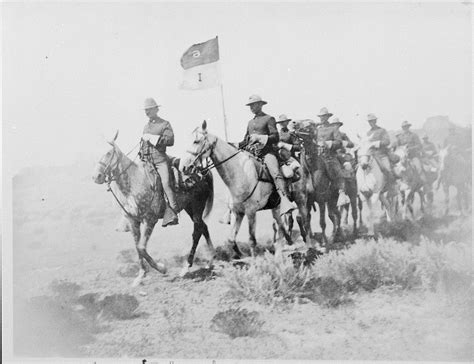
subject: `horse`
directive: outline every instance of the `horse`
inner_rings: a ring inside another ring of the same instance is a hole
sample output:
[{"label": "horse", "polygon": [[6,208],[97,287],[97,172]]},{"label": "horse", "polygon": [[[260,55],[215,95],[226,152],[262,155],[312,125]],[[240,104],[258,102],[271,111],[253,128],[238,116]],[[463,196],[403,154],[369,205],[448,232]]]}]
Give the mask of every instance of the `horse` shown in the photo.
[{"label": "horse", "polygon": [[462,216],[464,212],[463,208],[469,209],[470,194],[471,174],[471,168],[469,160],[454,151],[452,146],[447,146],[439,150],[439,165],[438,178],[436,182],[438,190],[441,184],[443,187],[445,208],[444,212],[445,216],[449,214],[450,186],[454,186],[457,192],[456,197],[458,208]]},{"label": "horse", "polygon": [[[351,213],[353,224],[352,232],[353,236],[357,236],[357,223],[361,227],[363,223],[362,218],[362,202],[358,194],[357,182],[355,174],[355,169],[350,160],[343,163],[343,172],[345,176],[344,180],[346,193],[349,198],[349,203],[343,205],[339,207],[339,211],[341,218],[341,224],[344,226],[348,226],[349,207],[351,209]],[[357,165],[357,151],[354,158],[355,165]]]},{"label": "horse", "polygon": [[[139,272],[132,285],[137,286],[142,282],[149,270],[147,263],[159,272],[165,274],[167,270],[165,264],[154,260],[147,251],[147,244],[156,223],[164,216],[167,204],[165,200],[161,181],[154,186],[144,165],[131,160],[122,152],[115,142],[118,136],[118,130],[111,142],[107,142],[113,147],[101,157],[94,170],[92,178],[95,183],[100,184],[108,183],[109,188],[123,211],[134,239],[138,256]],[[188,266],[183,268],[182,275],[193,265],[194,256],[200,237],[204,234],[210,254],[209,267],[212,266],[215,252],[207,226],[203,219],[208,216],[212,209],[214,196],[212,175],[208,174],[186,191],[178,191],[177,196],[180,210],[184,209],[191,218],[194,224],[192,236],[192,247],[187,260]]]},{"label": "horse", "polygon": [[382,170],[374,156],[373,142],[361,139],[358,148],[358,166],[356,172],[356,177],[359,196],[366,207],[368,211],[368,235],[376,237],[375,232],[375,207],[380,201],[384,209],[384,213],[390,221],[394,218],[393,202],[389,192],[392,192],[386,175]]},{"label": "horse", "polygon": [[[249,242],[251,249],[251,254],[255,255],[257,246],[256,235],[256,213],[261,210],[271,209],[273,218],[276,222],[279,230],[284,236],[289,245],[293,244],[291,236],[286,230],[282,222],[279,205],[279,197],[271,180],[266,177],[266,169],[262,163],[249,153],[241,150],[212,134],[208,133],[206,120],[201,126],[194,130],[194,140],[192,145],[187,151],[188,157],[181,161],[180,168],[185,173],[189,173],[195,170],[207,170],[215,168],[228,188],[232,199],[230,206],[234,216],[231,232],[228,241],[232,247],[236,257],[240,258],[242,254],[236,242],[236,238],[244,216],[248,218],[249,230]],[[204,166],[208,159],[212,161],[212,165]],[[312,244],[307,238],[307,245]],[[282,246],[277,248],[284,249]]]},{"label": "horse", "polygon": [[420,209],[423,214],[424,210],[424,204],[425,200],[424,195],[424,188],[426,184],[426,177],[421,175],[416,169],[415,167],[408,157],[408,148],[406,144],[395,148],[394,154],[398,156],[399,160],[395,165],[396,174],[400,177],[400,189],[402,209],[402,218],[406,218],[409,216],[414,219],[415,217],[413,205],[415,193],[418,193],[420,200]]},{"label": "horse", "polygon": [[308,193],[307,205],[308,217],[308,221],[310,221],[309,213],[317,202],[319,209],[319,221],[322,232],[322,241],[324,245],[328,246],[328,239],[326,235],[326,206],[328,209],[328,215],[333,225],[332,239],[335,239],[340,233],[340,227],[341,217],[338,209],[337,202],[339,194],[337,186],[332,183],[326,171],[324,160],[317,152],[317,146],[313,139],[316,128],[316,123],[308,118],[303,120],[297,120],[293,121],[293,128],[295,132],[302,140],[303,146],[302,157],[301,161],[306,182],[306,189]]}]

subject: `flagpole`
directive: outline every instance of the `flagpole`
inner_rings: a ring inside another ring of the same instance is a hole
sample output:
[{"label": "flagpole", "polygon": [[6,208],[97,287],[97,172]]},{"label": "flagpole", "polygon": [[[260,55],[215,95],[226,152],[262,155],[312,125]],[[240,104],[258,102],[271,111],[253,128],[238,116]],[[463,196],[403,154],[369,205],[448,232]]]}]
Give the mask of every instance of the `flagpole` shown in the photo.
[{"label": "flagpole", "polygon": [[227,119],[225,109],[224,98],[223,85],[221,81],[220,84],[221,98],[222,104],[222,108],[224,121],[224,125],[225,139],[228,143],[228,136],[227,123]]}]

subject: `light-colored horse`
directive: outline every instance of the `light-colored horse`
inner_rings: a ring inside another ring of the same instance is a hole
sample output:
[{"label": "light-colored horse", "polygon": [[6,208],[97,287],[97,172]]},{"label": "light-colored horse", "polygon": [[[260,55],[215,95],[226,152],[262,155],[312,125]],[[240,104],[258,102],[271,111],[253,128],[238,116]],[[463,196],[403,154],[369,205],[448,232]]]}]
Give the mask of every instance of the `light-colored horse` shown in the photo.
[{"label": "light-colored horse", "polygon": [[460,155],[460,154],[453,151],[451,146],[447,146],[439,151],[439,176],[437,182],[437,188],[439,188],[442,183],[444,194],[444,199],[445,207],[444,212],[447,216],[449,212],[450,194],[450,186],[454,186],[457,192],[456,197],[458,208],[461,214],[465,214],[465,209],[469,210],[471,198],[470,192],[472,180],[470,160]]},{"label": "light-colored horse", "polygon": [[403,219],[411,217],[413,220],[415,217],[415,213],[413,203],[416,192],[419,195],[421,212],[424,213],[424,205],[425,201],[424,192],[424,187],[426,183],[426,178],[419,173],[408,157],[408,151],[407,144],[396,148],[394,152],[399,158],[399,159],[394,168],[396,173],[400,178],[400,182],[399,186],[401,198],[402,216]]},{"label": "light-colored horse", "polygon": [[[139,286],[149,269],[145,261],[153,268],[164,274],[167,270],[163,262],[156,262],[147,251],[147,244],[156,223],[163,217],[166,207],[163,190],[160,182],[156,187],[152,187],[151,181],[143,164],[132,161],[119,149],[115,142],[118,136],[118,130],[116,136],[109,143],[112,147],[100,160],[96,166],[92,177],[94,182],[98,184],[103,184],[107,182],[118,203],[124,211],[135,242],[140,267],[138,275],[134,281],[132,286]],[[209,266],[212,266],[212,261],[215,255],[215,251],[211,240],[207,226],[203,220],[211,211],[213,202],[213,184],[212,175],[210,174],[185,193],[178,193],[178,203],[181,209],[185,209],[190,216],[194,223],[193,238],[193,244],[188,259],[188,269],[192,264],[197,245],[201,236],[205,236],[210,255]]]},{"label": "light-colored horse", "polygon": [[[207,124],[204,120],[201,127],[195,130],[195,138],[192,145],[188,151],[189,157],[182,160],[180,167],[186,174],[196,168],[204,168],[205,161],[209,158],[226,185],[229,189],[232,201],[229,205],[235,218],[231,230],[229,241],[238,257],[243,256],[236,242],[236,238],[241,226],[242,220],[246,215],[249,225],[249,244],[253,255],[257,244],[256,235],[256,213],[261,210],[270,209],[280,231],[285,237],[288,243],[292,244],[291,237],[283,225],[279,207],[279,199],[272,182],[268,179],[263,180],[264,172],[263,165],[248,153],[240,150],[207,131]],[[281,249],[284,247],[277,244],[277,248]]]},{"label": "light-colored horse", "polygon": [[389,187],[387,176],[384,174],[374,156],[374,151],[373,142],[362,138],[357,149],[359,165],[356,172],[356,176],[359,195],[363,203],[367,207],[363,209],[368,211],[367,227],[369,236],[375,236],[375,218],[376,220],[375,210],[378,205],[379,201],[381,202],[388,220],[392,220],[394,216],[394,210],[393,197],[388,195]]}]

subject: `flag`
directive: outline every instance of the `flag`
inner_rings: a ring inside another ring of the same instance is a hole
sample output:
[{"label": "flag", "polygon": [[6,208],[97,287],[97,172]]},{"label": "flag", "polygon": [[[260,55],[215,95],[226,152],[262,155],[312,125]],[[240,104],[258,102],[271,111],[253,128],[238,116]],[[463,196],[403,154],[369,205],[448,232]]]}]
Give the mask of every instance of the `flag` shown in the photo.
[{"label": "flag", "polygon": [[219,54],[218,39],[217,37],[205,42],[192,45],[183,55],[181,58],[181,65],[184,71],[183,81],[180,87],[181,89],[194,90],[204,89],[214,87],[220,84],[218,67],[219,63]]}]

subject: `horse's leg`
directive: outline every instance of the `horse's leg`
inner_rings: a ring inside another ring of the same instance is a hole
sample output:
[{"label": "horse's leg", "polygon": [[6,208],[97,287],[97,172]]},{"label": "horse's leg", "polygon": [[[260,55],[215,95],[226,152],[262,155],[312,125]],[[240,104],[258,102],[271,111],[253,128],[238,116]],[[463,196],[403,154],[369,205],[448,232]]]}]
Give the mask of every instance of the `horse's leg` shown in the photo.
[{"label": "horse's leg", "polygon": [[350,202],[351,214],[353,221],[353,230],[352,232],[354,236],[357,234],[357,230],[358,208],[357,204],[358,205],[357,201],[358,197],[356,194],[352,193],[350,197]]},{"label": "horse's leg", "polygon": [[215,258],[216,252],[211,239],[208,228],[207,224],[202,220],[202,224],[201,226],[203,235],[204,235],[207,244],[209,257],[210,257],[207,265],[206,268],[211,269],[213,266],[213,262]]},{"label": "horse's leg", "polygon": [[467,196],[466,195],[463,187],[458,185],[456,188],[457,192],[456,191],[457,197],[456,195],[457,205],[461,216],[464,216],[463,201]]},{"label": "horse's leg", "polygon": [[332,238],[333,241],[335,241],[340,237],[341,231],[341,217],[337,204],[337,200],[335,199],[330,198],[330,201],[328,201],[328,214],[331,221],[333,225]]},{"label": "horse's leg", "polygon": [[247,215],[249,231],[249,243],[251,254],[254,258],[256,255],[256,248],[257,244],[256,235],[256,212],[252,212],[248,214]]},{"label": "horse's leg", "polygon": [[375,215],[374,208],[376,204],[377,204],[379,199],[379,193],[375,193],[370,196],[370,197],[366,198],[366,202],[368,209],[368,236],[376,237],[375,236]]},{"label": "horse's leg", "polygon": [[147,248],[147,244],[153,230],[154,226],[146,221],[145,221],[140,224],[140,239],[137,246],[137,249],[143,258],[147,261],[149,265],[160,273],[165,274],[167,270],[164,264],[160,262],[156,263],[154,259],[150,256],[146,249]]},{"label": "horse's leg", "polygon": [[363,222],[362,213],[363,205],[362,200],[358,194],[357,196],[357,200],[359,220],[359,227],[363,226]]},{"label": "horse's leg", "polygon": [[244,213],[234,213],[235,217],[234,223],[232,226],[229,241],[232,245],[232,247],[236,255],[237,259],[241,257],[243,255],[242,254],[236,243],[236,238],[241,226],[242,221],[245,215]]},{"label": "horse's leg", "polygon": [[140,251],[138,248],[138,244],[140,240],[140,223],[137,221],[131,221],[129,225],[132,235],[134,239],[137,252],[138,256],[139,270],[137,277],[133,280],[132,286],[135,287],[141,284],[143,279],[148,271],[149,270],[147,265],[144,260],[143,256],[142,256]]},{"label": "horse's leg", "polygon": [[326,203],[324,202],[318,202],[319,210],[319,215],[320,219],[319,220],[320,226],[322,233],[322,238],[323,244],[326,246],[328,244],[328,240],[326,234]]},{"label": "horse's leg", "polygon": [[448,183],[443,183],[444,200],[445,206],[445,210],[444,214],[447,216],[449,213],[449,187]]},{"label": "horse's leg", "polygon": [[[281,231],[289,245],[293,244],[291,237],[286,230],[281,216],[279,211],[280,211],[279,207],[272,209],[272,215],[274,220],[277,224],[279,231]],[[275,253],[278,251],[282,251],[283,247],[283,243],[280,243],[281,239],[278,239],[275,245]]]},{"label": "horse's leg", "polygon": [[181,270],[179,275],[182,277],[189,272],[189,268],[191,268],[193,264],[195,253],[201,236],[203,232],[202,233],[201,219],[196,215],[198,215],[194,209],[192,205],[185,207],[185,211],[186,211],[193,221],[192,245],[191,249],[188,255],[187,262]]}]

